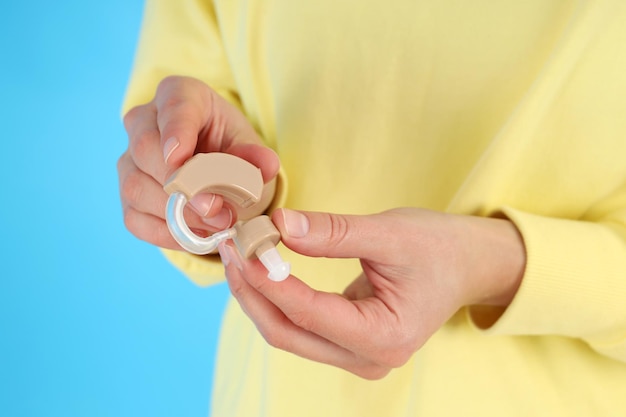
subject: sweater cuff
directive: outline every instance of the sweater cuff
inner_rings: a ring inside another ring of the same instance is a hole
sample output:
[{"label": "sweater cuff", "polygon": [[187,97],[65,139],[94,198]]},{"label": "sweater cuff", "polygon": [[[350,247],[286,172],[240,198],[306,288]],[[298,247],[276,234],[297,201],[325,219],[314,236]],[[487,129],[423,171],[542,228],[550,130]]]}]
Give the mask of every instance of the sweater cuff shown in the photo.
[{"label": "sweater cuff", "polygon": [[514,299],[505,311],[481,307],[471,307],[467,309],[472,323],[489,334],[526,335],[559,335],[584,338],[593,344],[610,345],[622,340],[626,326],[624,318],[625,304],[619,294],[626,294],[626,280],[622,279],[626,267],[626,244],[617,232],[606,225],[596,223],[543,217],[506,208],[501,213],[517,226],[523,238],[527,255],[527,265],[521,285]]}]

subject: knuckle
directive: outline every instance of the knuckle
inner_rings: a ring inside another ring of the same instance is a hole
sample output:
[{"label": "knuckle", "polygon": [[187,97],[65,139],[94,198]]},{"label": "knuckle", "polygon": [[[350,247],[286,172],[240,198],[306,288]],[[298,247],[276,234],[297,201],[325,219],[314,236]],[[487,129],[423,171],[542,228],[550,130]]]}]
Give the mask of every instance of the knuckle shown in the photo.
[{"label": "knuckle", "polygon": [[131,206],[135,206],[141,200],[143,193],[142,174],[137,170],[128,173],[125,177],[121,179],[120,191],[122,200]]},{"label": "knuckle", "polygon": [[160,149],[158,145],[154,146],[160,141],[160,133],[156,128],[146,129],[139,132],[130,137],[130,151],[136,161],[139,161],[148,159],[152,153]]},{"label": "knuckle", "polygon": [[117,171],[120,176],[121,176],[123,172],[123,168],[127,163],[128,158],[128,154],[129,153],[125,152],[118,158],[116,165]]},{"label": "knuckle", "polygon": [[170,242],[174,241],[166,225],[164,220],[161,220],[160,225],[156,227],[150,229],[152,233],[151,240],[148,240],[157,246],[163,248],[173,246]]},{"label": "knuckle", "polygon": [[176,92],[193,90],[196,91],[204,87],[208,87],[205,83],[198,79],[190,76],[170,75],[162,79],[158,85],[156,91],[157,100],[169,97],[178,94]]},{"label": "knuckle", "polygon": [[163,224],[155,226],[152,224],[147,224],[145,221],[145,215],[131,207],[126,207],[123,212],[123,218],[124,224],[128,231],[137,238],[160,247],[171,247],[169,243],[172,239],[167,230],[167,227]]},{"label": "knuckle", "polygon": [[137,237],[138,233],[138,214],[133,208],[126,207],[123,211],[123,221],[126,228],[128,230]]},{"label": "knuckle", "polygon": [[[320,326],[318,319],[319,315],[317,313],[319,307],[311,307],[314,306],[319,306],[320,304],[316,297],[317,293],[313,291],[309,293],[305,301],[283,305],[282,310],[289,321],[299,328],[315,333],[319,330]],[[269,279],[265,281],[269,283]]]},{"label": "knuckle", "polygon": [[175,88],[183,82],[184,78],[180,76],[172,75],[167,76],[160,81],[157,87],[157,95],[163,94],[165,92]]},{"label": "knuckle", "polygon": [[385,366],[375,365],[369,365],[361,367],[353,372],[356,375],[364,379],[372,381],[383,379],[385,377],[391,372],[391,368]]},{"label": "knuckle", "polygon": [[282,351],[282,340],[272,331],[262,331],[261,334],[264,339],[268,345],[277,349],[281,349]]},{"label": "knuckle", "polygon": [[[165,130],[188,129],[192,131],[186,133],[190,134],[197,131],[199,121],[202,117],[202,111],[196,102],[180,96],[172,95],[163,100],[160,107],[161,115],[161,119],[165,125],[161,127]],[[165,131],[163,134],[169,136]]]},{"label": "knuckle", "polygon": [[126,130],[126,131],[130,131],[138,118],[139,118],[139,114],[144,110],[145,105],[139,105],[141,106],[136,106],[130,109],[123,117],[123,124]]},{"label": "knuckle", "polygon": [[349,233],[350,229],[349,224],[345,216],[340,215],[331,213],[328,213],[328,220],[330,227],[330,234],[328,240],[329,245],[334,247],[338,246],[345,240]]},{"label": "knuckle", "polygon": [[297,310],[299,311],[290,312],[288,317],[292,323],[298,327],[308,331],[314,331],[314,320],[312,316],[309,312],[301,310]]},{"label": "knuckle", "polygon": [[398,350],[390,354],[383,355],[383,357],[377,362],[382,366],[390,368],[398,368],[402,366],[407,363],[411,356],[412,352],[410,353],[402,349],[403,350]]},{"label": "knuckle", "polygon": [[183,97],[177,94],[171,94],[161,99],[159,107],[161,111],[170,111],[176,109],[176,110],[183,109],[188,105],[188,101]]},{"label": "knuckle", "polygon": [[417,349],[415,348],[413,343],[404,342],[399,339],[395,341],[399,341],[393,349],[387,349],[380,351],[378,358],[377,363],[390,368],[398,368],[406,364],[410,359]]},{"label": "knuckle", "polygon": [[156,98],[157,106],[160,111],[171,108],[176,108],[189,102],[185,94],[184,95],[185,88],[185,84],[189,82],[188,78],[177,76],[168,76],[160,82],[157,88]]},{"label": "knuckle", "polygon": [[[246,294],[246,288],[240,280],[228,279],[228,286],[232,296],[242,304],[242,300],[243,301]],[[227,279],[229,276],[227,273]]]},{"label": "knuckle", "polygon": [[404,326],[396,324],[389,326],[383,337],[378,338],[378,343],[370,351],[369,357],[370,361],[387,368],[399,368],[407,363],[419,347],[417,332],[407,330]]},{"label": "knuckle", "polygon": [[283,350],[287,350],[288,348],[287,338],[284,335],[277,327],[273,326],[264,326],[259,328],[259,332],[266,342],[271,346],[277,349]]}]

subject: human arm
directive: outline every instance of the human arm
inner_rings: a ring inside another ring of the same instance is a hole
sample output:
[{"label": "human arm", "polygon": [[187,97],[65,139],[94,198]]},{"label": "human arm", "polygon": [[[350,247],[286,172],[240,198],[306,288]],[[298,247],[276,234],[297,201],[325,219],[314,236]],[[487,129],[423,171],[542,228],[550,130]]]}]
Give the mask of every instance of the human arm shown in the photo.
[{"label": "human arm", "polygon": [[527,252],[527,265],[523,280],[515,298],[503,314],[484,308],[473,307],[467,310],[474,324],[488,335],[501,336],[531,335],[536,336],[557,335],[583,341],[597,353],[626,363],[626,209],[626,187],[622,186],[590,208],[582,219],[575,220],[537,215],[510,208],[503,209],[503,214],[514,222],[523,238]]},{"label": "human arm", "polygon": [[359,258],[364,271],[341,295],[316,291],[293,276],[280,283],[270,283],[258,262],[241,260],[236,251],[226,246],[221,247],[222,258],[225,262],[228,282],[233,294],[270,344],[306,358],[340,367],[366,378],[377,379],[406,362],[418,348],[463,305],[481,304],[504,307],[511,301],[519,285],[525,267],[525,253],[521,239],[515,227],[507,220],[453,215],[418,209],[396,209],[369,216],[348,216],[332,214],[278,210],[272,218],[282,234],[285,245],[296,252],[317,257]]}]

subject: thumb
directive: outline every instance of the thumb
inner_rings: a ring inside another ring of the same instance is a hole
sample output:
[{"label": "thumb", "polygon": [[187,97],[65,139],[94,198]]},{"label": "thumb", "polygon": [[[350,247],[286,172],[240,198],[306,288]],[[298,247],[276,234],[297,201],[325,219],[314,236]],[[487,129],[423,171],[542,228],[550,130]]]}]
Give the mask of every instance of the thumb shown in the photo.
[{"label": "thumb", "polygon": [[297,211],[288,209],[277,209],[272,216],[272,220],[280,231],[283,243],[292,250],[307,256],[339,258],[357,258],[374,259],[380,251],[382,238],[379,229],[381,228],[376,220],[376,215],[364,216],[334,214],[330,213]]}]

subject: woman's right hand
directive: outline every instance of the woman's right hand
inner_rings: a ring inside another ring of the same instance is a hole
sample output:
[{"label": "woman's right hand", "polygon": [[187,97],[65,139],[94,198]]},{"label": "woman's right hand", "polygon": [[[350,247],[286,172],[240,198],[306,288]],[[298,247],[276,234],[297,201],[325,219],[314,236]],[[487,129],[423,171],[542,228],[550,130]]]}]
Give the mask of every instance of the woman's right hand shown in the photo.
[{"label": "woman's right hand", "polygon": [[[117,163],[121,198],[126,228],[138,238],[163,248],[181,249],[170,234],[164,219],[168,195],[163,189],[163,185],[170,175],[196,153],[223,152],[238,156],[260,168],[265,184],[273,179],[279,170],[279,161],[277,155],[263,144],[259,136],[243,114],[204,83],[193,78],[173,76],[165,79],[159,84],[154,100],[131,109],[124,117],[124,124],[129,140],[128,147]],[[191,199],[185,212],[186,221],[190,228],[200,235],[207,235],[230,226],[236,221],[236,212],[226,205],[220,196],[212,194],[198,194]]]}]

